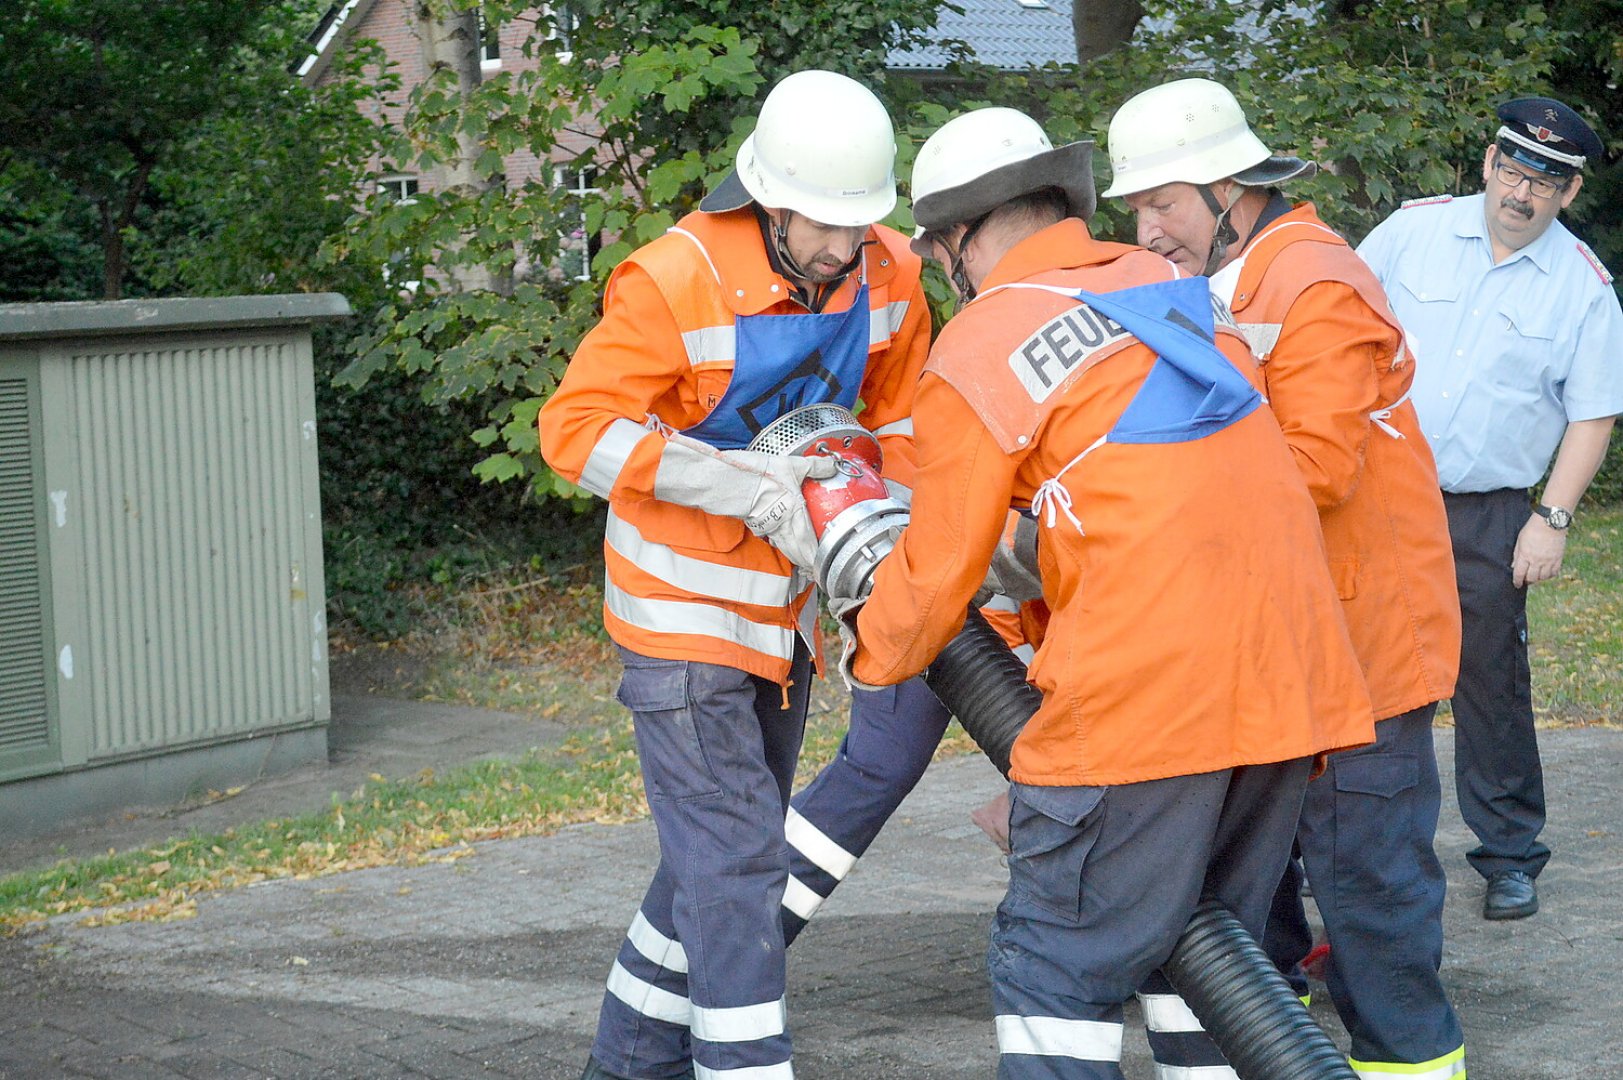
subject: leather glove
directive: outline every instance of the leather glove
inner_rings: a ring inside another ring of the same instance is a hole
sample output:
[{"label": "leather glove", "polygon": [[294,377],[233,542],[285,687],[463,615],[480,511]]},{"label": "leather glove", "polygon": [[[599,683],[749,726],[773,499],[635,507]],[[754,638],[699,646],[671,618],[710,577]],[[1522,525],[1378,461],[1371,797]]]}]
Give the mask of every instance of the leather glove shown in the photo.
[{"label": "leather glove", "polygon": [[[1035,518],[1011,509],[1003,534],[994,550],[983,588],[988,600],[991,594],[1000,594],[1020,603],[1042,598],[1042,585],[1037,559],[1037,544],[1038,530]],[[985,603],[977,593],[977,604]]]},{"label": "leather glove", "polygon": [[809,570],[814,564],[817,543],[801,488],[806,479],[828,480],[839,470],[833,457],[780,456],[745,450],[720,450],[680,434],[669,436],[656,473],[654,495],[660,500],[742,520],[752,533],[769,541],[795,565]]},{"label": "leather glove", "polygon": [[848,690],[876,690],[881,688],[857,680],[852,671],[857,645],[856,629],[857,617],[866,599],[829,596],[827,607],[838,623],[841,642],[841,652],[837,667]]}]

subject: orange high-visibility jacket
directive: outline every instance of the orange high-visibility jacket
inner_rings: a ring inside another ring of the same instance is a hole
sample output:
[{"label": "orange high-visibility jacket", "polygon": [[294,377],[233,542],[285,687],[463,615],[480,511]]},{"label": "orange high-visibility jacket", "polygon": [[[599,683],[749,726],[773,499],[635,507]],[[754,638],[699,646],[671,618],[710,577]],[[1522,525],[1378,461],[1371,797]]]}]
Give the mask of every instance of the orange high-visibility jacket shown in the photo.
[{"label": "orange high-visibility jacket", "polygon": [[1247,246],[1230,308],[1260,359],[1266,394],[1318,508],[1329,559],[1351,638],[1363,668],[1377,721],[1451,696],[1461,647],[1460,613],[1451,546],[1434,460],[1407,395],[1415,371],[1401,328],[1373,271],[1305,203],[1272,223]]},{"label": "orange high-visibility jacket", "polygon": [[[604,548],[607,574],[604,621],[612,640],[643,655],[729,665],[780,683],[787,678],[797,632],[814,641],[816,612],[807,608],[808,589],[780,553],[738,521],[657,500],[653,488],[666,428],[682,430],[699,423],[721,399],[733,373],[735,316],[805,313],[790,297],[790,283],[773,270],[752,208],[729,212],[689,214],[665,235],[633,253],[615,270],[606,288],[603,319],[582,341],[557,389],[538,416],[542,453],[553,470],[610,501]],[[868,234],[864,259],[870,311],[869,357],[860,393],[862,422],[880,436],[887,477],[906,485],[911,477],[911,409],[915,387],[928,351],[931,321],[920,281],[921,264],[900,233],[875,225]],[[853,273],[825,307],[830,312],[848,310],[859,289]]]},{"label": "orange high-visibility jacket", "polygon": [[[1050,623],[1029,672],[1044,701],[1013,747],[1011,777],[1027,784],[1063,785],[1128,783],[1295,758],[1366,743],[1374,735],[1370,706],[1329,576],[1316,514],[1274,418],[1261,407],[1215,434],[1181,443],[1100,445],[1066,469],[1110,430],[1144,381],[1155,358],[1149,349],[1121,332],[1102,343],[1079,325],[1076,305],[1050,292],[998,286],[1024,281],[1105,292],[1166,279],[1179,273],[1167,261],[1139,248],[1093,241],[1081,220],[1068,219],[1029,237],[1006,253],[984,283],[981,295],[948,324],[932,352],[914,409],[918,460],[910,525],[876,573],[874,591],[859,615],[854,674],[866,683],[895,683],[920,671],[961,627],[964,610],[981,581],[1011,505],[1029,505],[1043,482],[1060,475],[1082,530],[1061,515],[1051,527],[1042,513],[1039,558]],[[1028,346],[1049,330],[1052,391],[1039,403],[1017,369],[1031,363]],[[1241,368],[1252,362],[1238,334],[1219,334],[1222,349]]]}]

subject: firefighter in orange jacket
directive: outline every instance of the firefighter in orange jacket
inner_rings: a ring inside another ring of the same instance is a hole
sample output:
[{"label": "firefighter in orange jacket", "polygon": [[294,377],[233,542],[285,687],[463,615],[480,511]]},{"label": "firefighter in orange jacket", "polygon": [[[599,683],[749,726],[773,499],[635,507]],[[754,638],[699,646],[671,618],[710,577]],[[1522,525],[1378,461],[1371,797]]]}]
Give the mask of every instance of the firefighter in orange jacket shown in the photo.
[{"label": "firefighter in orange jacket", "polygon": [[[1136,213],[1139,241],[1192,273],[1210,276],[1213,292],[1227,302],[1259,359],[1264,391],[1317,506],[1332,573],[1373,704],[1377,738],[1373,745],[1331,758],[1327,773],[1308,786],[1298,842],[1330,945],[1327,986],[1352,1039],[1351,1063],[1365,1075],[1464,1074],[1463,1034],[1440,980],[1444,876],[1433,846],[1441,799],[1431,725],[1438,701],[1452,694],[1460,656],[1460,615],[1447,522],[1434,462],[1408,395],[1415,364],[1379,281],[1342,238],[1319,220],[1311,203],[1288,203],[1274,185],[1313,173],[1314,166],[1297,158],[1273,156],[1251,131],[1233,94],[1213,81],[1190,78],[1151,89],[1126,102],[1112,120],[1108,139],[1115,181],[1104,194],[1122,196]],[[1301,871],[1294,861],[1280,888],[1264,945],[1304,995],[1308,986],[1298,964],[1312,943],[1300,896]]]},{"label": "firefighter in orange jacket", "polygon": [[929,315],[920,284],[920,262],[901,235],[874,224],[894,207],[894,135],[886,110],[869,90],[834,72],[808,71],[788,76],[771,91],[729,177],[669,233],[633,253],[610,277],[602,321],[586,336],[539,421],[543,456],[556,471],[609,501],[604,622],[625,663],[618,698],[632,711],[641,768],[661,843],[660,866],[612,968],[586,1078],[724,1076],[743,1070],[763,1080],[793,1076],[784,1008],[784,950],[780,913],[788,861],[783,824],[805,719],[816,613],[807,573],[816,551],[800,484],[831,473],[833,460],[777,457],[743,449],[761,428],[792,408],[814,402],[863,403],[862,420],[880,437],[888,478],[909,479],[912,395],[929,346]]},{"label": "firefighter in orange jacket", "polygon": [[936,342],[915,400],[916,469],[911,523],[876,573],[869,598],[831,598],[848,636],[841,667],[860,684],[895,683],[921,670],[960,628],[967,605],[982,583],[1011,505],[1032,507],[1039,521],[1038,564],[1051,622],[1029,671],[1044,700],[1012,748],[1011,883],[994,925],[989,956],[1002,1077],[1119,1077],[1122,1003],[1169,955],[1204,892],[1217,896],[1257,934],[1284,866],[1314,755],[1371,740],[1370,706],[1337,606],[1312,505],[1278,429],[1240,367],[1251,362],[1237,331],[1219,324],[1205,284],[1144,249],[1092,240],[1083,219],[1093,207],[1089,143],[1054,149],[1032,119],[1012,109],[982,109],[949,122],[922,147],[912,176],[919,245],[946,265],[965,305]]}]

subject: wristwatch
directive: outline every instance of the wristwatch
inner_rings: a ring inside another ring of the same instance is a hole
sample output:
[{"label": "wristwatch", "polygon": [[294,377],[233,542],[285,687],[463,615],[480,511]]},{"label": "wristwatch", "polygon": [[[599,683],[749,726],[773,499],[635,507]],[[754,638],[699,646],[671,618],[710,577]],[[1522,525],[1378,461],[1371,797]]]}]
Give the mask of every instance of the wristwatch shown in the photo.
[{"label": "wristwatch", "polygon": [[1549,527],[1557,531],[1564,531],[1572,524],[1572,513],[1567,509],[1540,504],[1534,507],[1534,512],[1545,520]]}]

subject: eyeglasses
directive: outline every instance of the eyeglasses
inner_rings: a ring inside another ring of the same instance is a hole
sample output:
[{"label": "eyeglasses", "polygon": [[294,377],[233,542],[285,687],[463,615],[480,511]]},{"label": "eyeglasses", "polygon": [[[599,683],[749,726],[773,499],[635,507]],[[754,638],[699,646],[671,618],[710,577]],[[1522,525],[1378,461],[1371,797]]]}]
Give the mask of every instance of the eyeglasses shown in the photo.
[{"label": "eyeglasses", "polygon": [[1568,180],[1557,181],[1532,175],[1506,164],[1501,160],[1496,160],[1494,167],[1495,174],[1500,182],[1513,190],[1521,186],[1524,182],[1528,183],[1532,196],[1542,199],[1550,199],[1568,188]]}]

